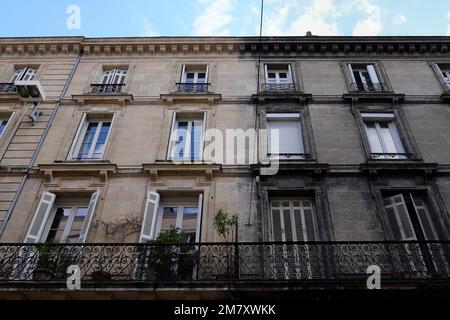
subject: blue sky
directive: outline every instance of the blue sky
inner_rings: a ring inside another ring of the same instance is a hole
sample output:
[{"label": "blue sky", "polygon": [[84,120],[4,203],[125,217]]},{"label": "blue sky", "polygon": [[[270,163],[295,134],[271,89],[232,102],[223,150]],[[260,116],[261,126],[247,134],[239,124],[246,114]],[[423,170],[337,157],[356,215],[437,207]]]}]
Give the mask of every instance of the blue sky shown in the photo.
[{"label": "blue sky", "polygon": [[[228,35],[237,36],[258,34],[260,0],[71,0],[21,0],[19,6],[18,1],[2,1],[2,12],[8,14],[0,19],[0,37],[27,36],[47,36],[80,35],[90,37],[115,36],[175,36],[198,35]],[[263,35],[303,35],[309,30],[318,35],[450,35],[450,0],[284,0],[265,0]],[[80,10],[80,29],[67,28],[67,21],[73,12],[67,13],[69,5],[76,5]]]}]

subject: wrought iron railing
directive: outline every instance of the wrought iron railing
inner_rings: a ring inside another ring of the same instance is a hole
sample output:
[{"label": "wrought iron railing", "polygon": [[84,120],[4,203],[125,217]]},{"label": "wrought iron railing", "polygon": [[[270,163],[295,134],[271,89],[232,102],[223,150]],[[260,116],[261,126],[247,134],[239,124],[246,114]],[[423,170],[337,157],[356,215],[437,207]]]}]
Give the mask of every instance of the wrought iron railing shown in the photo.
[{"label": "wrought iron railing", "polygon": [[414,154],[410,153],[371,153],[371,158],[374,160],[411,160],[414,158]]},{"label": "wrought iron railing", "polygon": [[0,93],[13,93],[17,92],[16,85],[15,87],[14,83],[0,83]]},{"label": "wrought iron railing", "polygon": [[177,91],[180,93],[208,93],[209,91],[209,87],[210,83],[176,83],[177,87]]},{"label": "wrought iron railing", "polygon": [[351,91],[364,92],[374,92],[387,91],[384,84],[382,83],[373,83],[370,82],[366,83],[351,83],[350,86]]},{"label": "wrought iron railing", "polygon": [[306,153],[275,153],[277,154],[268,153],[268,157],[272,159],[287,160],[308,160],[311,158],[310,154]]},{"label": "wrought iron railing", "polygon": [[91,84],[91,89],[90,93],[93,94],[118,94],[122,93],[124,85],[126,84]]},{"label": "wrought iron railing", "polygon": [[262,84],[261,85],[261,91],[267,93],[288,93],[299,92],[301,91],[297,84],[295,83],[264,83]]},{"label": "wrought iron railing", "polygon": [[374,265],[378,266],[384,279],[400,280],[409,279],[435,279],[450,281],[450,241],[406,242],[276,242],[254,243],[204,243],[167,245],[153,244],[0,244],[0,286],[9,286],[15,283],[54,282],[66,282],[66,270],[69,265],[77,265],[80,269],[81,281],[85,283],[102,281],[107,285],[128,283],[132,285],[137,283],[209,282],[238,281],[288,281],[320,280],[327,281],[359,279],[367,276],[367,268]]}]

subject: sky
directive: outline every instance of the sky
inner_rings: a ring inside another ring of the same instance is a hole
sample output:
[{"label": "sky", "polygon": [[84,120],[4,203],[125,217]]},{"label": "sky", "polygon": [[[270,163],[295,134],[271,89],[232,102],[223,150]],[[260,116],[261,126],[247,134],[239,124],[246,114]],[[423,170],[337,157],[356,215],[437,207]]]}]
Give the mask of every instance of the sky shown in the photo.
[{"label": "sky", "polygon": [[[2,18],[0,22],[0,37],[53,36],[118,37],[125,36],[242,36],[259,35],[260,10],[261,0],[86,0],[24,0],[20,1],[2,1]],[[450,36],[450,0],[264,0],[264,12],[263,35],[303,35],[310,30],[314,35],[373,36],[412,35],[423,35]]]}]

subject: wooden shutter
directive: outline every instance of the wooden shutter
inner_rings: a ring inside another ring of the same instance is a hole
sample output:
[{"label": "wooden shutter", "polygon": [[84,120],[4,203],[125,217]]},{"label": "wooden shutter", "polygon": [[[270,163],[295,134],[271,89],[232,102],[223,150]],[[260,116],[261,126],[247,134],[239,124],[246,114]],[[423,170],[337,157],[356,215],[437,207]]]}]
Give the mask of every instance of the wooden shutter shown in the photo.
[{"label": "wooden shutter", "polygon": [[422,230],[426,240],[438,240],[437,234],[435,230],[433,221],[432,220],[427,207],[423,199],[415,199],[412,194],[409,194],[410,198],[412,202]]},{"label": "wooden shutter", "polygon": [[398,194],[391,197],[385,198],[385,207],[388,218],[394,238],[394,240],[416,240],[416,236],[411,222],[404,198],[402,194]]},{"label": "wooden shutter", "polygon": [[379,80],[377,74],[375,70],[374,65],[370,64],[368,65],[367,66],[367,70],[372,83],[374,84],[378,84],[379,82]]},{"label": "wooden shutter", "polygon": [[352,65],[350,64],[348,64],[348,67],[350,75],[351,81],[352,83],[356,83],[356,81],[353,71]]},{"label": "wooden shutter", "polygon": [[159,204],[160,195],[156,192],[148,192],[144,213],[139,242],[143,242],[147,240],[152,240],[154,237],[156,221]]},{"label": "wooden shutter", "polygon": [[81,243],[85,242],[94,213],[97,205],[100,192],[96,191],[91,196],[86,216],[83,224],[78,242]]},{"label": "wooden shutter", "polygon": [[75,154],[79,151],[78,149],[81,144],[83,137],[81,137],[81,133],[86,124],[86,117],[87,117],[86,113],[83,113],[82,117],[75,136],[67,158],[69,160],[76,158],[79,155]]},{"label": "wooden shutter", "polygon": [[23,78],[24,81],[28,81],[33,80],[37,72],[37,70],[36,69],[28,68],[27,67],[25,74]]},{"label": "wooden shutter", "polygon": [[172,149],[174,148],[176,139],[177,138],[175,133],[176,128],[175,127],[177,113],[178,112],[174,111],[172,117],[172,121],[170,129],[169,142],[168,144],[167,157],[168,160],[172,159]]},{"label": "wooden shutter", "polygon": [[196,237],[195,242],[200,242],[200,236],[201,226],[202,216],[203,198],[203,194],[201,193],[199,194],[198,207],[197,225],[196,228]]},{"label": "wooden shutter", "polygon": [[44,192],[40,200],[24,242],[27,243],[36,243],[41,241],[41,237],[50,212],[53,206],[56,196],[55,194],[48,192]]}]

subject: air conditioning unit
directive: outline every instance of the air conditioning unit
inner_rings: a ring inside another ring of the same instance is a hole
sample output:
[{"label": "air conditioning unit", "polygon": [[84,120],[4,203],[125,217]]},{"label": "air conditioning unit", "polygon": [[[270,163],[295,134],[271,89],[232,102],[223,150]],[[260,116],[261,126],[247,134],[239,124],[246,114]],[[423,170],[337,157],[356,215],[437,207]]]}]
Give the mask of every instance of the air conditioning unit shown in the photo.
[{"label": "air conditioning unit", "polygon": [[15,84],[18,93],[22,101],[27,102],[40,102],[45,100],[45,94],[43,89],[39,81],[37,80],[29,80],[25,81],[21,80],[23,81],[16,81]]}]

